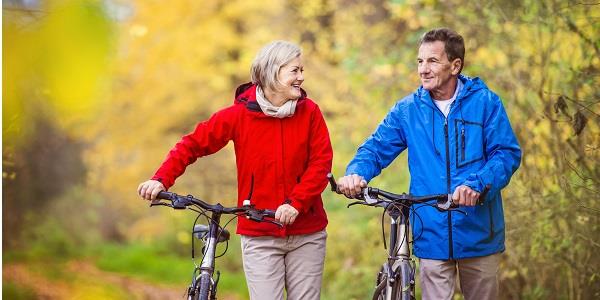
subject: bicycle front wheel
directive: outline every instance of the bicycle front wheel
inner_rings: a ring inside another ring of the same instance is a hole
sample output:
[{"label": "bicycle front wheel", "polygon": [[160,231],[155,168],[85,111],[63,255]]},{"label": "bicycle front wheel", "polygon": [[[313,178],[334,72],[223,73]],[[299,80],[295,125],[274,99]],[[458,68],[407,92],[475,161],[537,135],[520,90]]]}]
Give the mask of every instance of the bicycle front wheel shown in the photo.
[{"label": "bicycle front wheel", "polygon": [[211,278],[209,274],[203,274],[198,276],[195,283],[194,287],[189,289],[187,300],[207,300],[214,299],[212,292],[212,283]]},{"label": "bicycle front wheel", "polygon": [[199,287],[200,285],[199,292],[199,300],[209,300],[211,295],[212,289],[211,290],[212,285],[211,278],[209,274],[202,274],[200,278]]},{"label": "bicycle front wheel", "polygon": [[409,281],[409,277],[404,271],[396,275],[396,278],[390,289],[388,286],[387,275],[383,274],[378,279],[378,283],[373,294],[373,300],[414,300],[414,294],[412,290],[412,286]]}]

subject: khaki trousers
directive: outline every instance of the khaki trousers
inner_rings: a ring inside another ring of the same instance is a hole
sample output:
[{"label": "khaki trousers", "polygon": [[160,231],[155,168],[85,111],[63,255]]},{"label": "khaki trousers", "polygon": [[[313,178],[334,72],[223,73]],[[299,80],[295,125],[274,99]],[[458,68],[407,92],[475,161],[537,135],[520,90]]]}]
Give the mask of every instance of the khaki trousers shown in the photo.
[{"label": "khaki trousers", "polygon": [[288,300],[319,300],[320,296],[324,263],[327,233],[323,230],[316,233],[304,235],[297,235],[280,238],[266,236],[260,237],[242,236],[241,240],[244,270],[251,300],[284,300],[284,286]]},{"label": "khaki trousers", "polygon": [[441,260],[419,259],[420,280],[422,293],[422,299],[429,300],[453,299],[456,276],[458,272],[460,284],[460,288],[466,300],[477,300],[498,299],[498,275],[500,256],[500,252],[489,256],[464,259],[452,260]]}]

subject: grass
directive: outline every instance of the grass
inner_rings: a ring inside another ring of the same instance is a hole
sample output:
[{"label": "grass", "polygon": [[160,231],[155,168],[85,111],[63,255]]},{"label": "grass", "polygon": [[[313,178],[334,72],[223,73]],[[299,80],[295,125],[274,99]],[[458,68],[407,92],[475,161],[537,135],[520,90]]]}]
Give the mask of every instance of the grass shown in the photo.
[{"label": "grass", "polygon": [[4,299],[23,300],[36,299],[38,298],[35,292],[31,288],[9,281],[3,281],[2,288],[2,298]]},{"label": "grass", "polygon": [[193,269],[193,265],[190,259],[178,256],[179,255],[165,253],[150,245],[124,245],[108,244],[101,247],[98,252],[100,254],[95,260],[98,267],[103,270],[113,272],[130,275],[141,279],[157,283],[177,284],[181,284],[188,281],[191,275]]},{"label": "grass", "polygon": [[[190,257],[185,257],[175,254],[170,254],[156,246],[148,245],[113,245],[105,245],[97,251],[99,255],[94,259],[98,268],[103,270],[131,276],[146,281],[159,284],[165,284],[181,286],[183,291],[190,282],[194,266]],[[217,268],[221,273],[218,287],[220,295],[229,294],[234,294],[240,298],[245,298],[247,294],[247,288],[244,273],[240,270],[228,270],[222,265],[218,265],[222,258],[217,263]]]}]

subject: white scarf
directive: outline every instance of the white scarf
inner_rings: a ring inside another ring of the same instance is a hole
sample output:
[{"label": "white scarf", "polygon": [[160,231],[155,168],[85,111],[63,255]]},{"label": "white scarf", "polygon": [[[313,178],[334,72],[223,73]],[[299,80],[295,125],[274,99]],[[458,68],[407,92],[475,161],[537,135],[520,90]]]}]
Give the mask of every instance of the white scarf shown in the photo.
[{"label": "white scarf", "polygon": [[256,99],[263,113],[269,116],[279,118],[284,118],[293,116],[295,111],[296,105],[298,100],[290,100],[286,101],[283,105],[278,107],[273,105],[272,103],[267,100],[260,86],[257,86],[256,91]]}]

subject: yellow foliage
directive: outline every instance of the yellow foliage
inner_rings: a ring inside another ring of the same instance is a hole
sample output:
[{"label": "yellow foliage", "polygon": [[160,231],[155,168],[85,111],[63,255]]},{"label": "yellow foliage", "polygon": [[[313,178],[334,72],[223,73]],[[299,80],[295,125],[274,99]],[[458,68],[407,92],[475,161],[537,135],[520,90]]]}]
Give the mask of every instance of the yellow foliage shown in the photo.
[{"label": "yellow foliage", "polygon": [[90,121],[102,101],[100,97],[106,89],[106,78],[111,48],[111,25],[98,2],[80,1],[73,0],[48,3],[42,16],[30,18],[22,18],[23,12],[14,12],[3,19],[4,48],[3,59],[4,86],[9,88],[3,91],[3,133],[11,143],[17,142],[27,135],[31,129],[30,124],[36,114],[49,114],[68,131],[77,133],[82,121]]},{"label": "yellow foliage", "polygon": [[[531,1],[479,4],[456,1],[319,1],[210,1],[130,1],[132,15],[111,22],[99,1],[52,1],[44,17],[20,19],[5,13],[3,23],[3,101],[3,135],[9,143],[25,133],[33,114],[49,111],[68,133],[84,144],[89,190],[104,196],[106,214],[114,218],[114,225],[127,240],[153,242],[177,216],[151,212],[135,193],[138,184],[152,175],[170,148],[198,122],[232,103],[236,85],[249,81],[249,67],[257,51],[266,43],[281,38],[301,44],[305,56],[305,89],[323,110],[334,146],[334,170],[339,177],[360,144],[375,128],[396,101],[419,87],[415,60],[418,39],[425,31],[438,26],[450,26],[464,35],[467,47],[465,75],[481,77],[502,99],[524,150],[523,165],[505,191],[509,259],[502,277],[507,283],[532,278],[516,297],[547,297],[530,292],[538,282],[551,282],[545,274],[558,269],[556,260],[545,258],[574,232],[590,237],[597,220],[574,204],[567,207],[560,203],[593,203],[594,198],[567,183],[587,184],[586,189],[594,189],[591,179],[582,180],[567,167],[565,159],[578,163],[591,161],[589,176],[597,169],[599,134],[597,109],[600,61],[598,50],[598,25],[590,21],[600,16],[597,6],[563,5],[562,1],[539,2]],[[330,212],[330,237],[324,299],[366,299],[368,290],[358,285],[350,290],[343,279],[369,284],[380,260],[369,251],[356,252],[356,245],[380,246],[378,216],[375,211],[360,209],[340,210],[340,199],[324,192]],[[198,160],[177,182],[174,191],[193,194],[210,202],[234,203],[237,195],[234,153],[231,143],[216,155]],[[406,191],[409,179],[404,154],[374,182],[397,192]],[[579,108],[589,119],[580,136],[574,136],[572,117]],[[568,115],[553,111],[558,95],[570,96]],[[173,229],[175,242],[189,243],[189,234]],[[571,20],[580,32],[571,29],[566,20]],[[345,243],[335,242],[342,235]],[[535,251],[536,258],[525,255]]]}]

